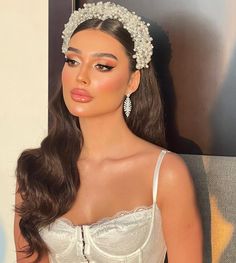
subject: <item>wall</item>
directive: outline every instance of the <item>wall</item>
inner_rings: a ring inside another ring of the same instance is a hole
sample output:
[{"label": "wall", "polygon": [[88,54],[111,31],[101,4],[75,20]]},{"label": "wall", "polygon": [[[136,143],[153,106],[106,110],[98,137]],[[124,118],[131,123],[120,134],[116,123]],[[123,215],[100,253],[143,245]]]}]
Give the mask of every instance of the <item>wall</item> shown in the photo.
[{"label": "wall", "polygon": [[15,258],[13,230],[14,213],[13,213],[15,182],[15,170],[17,158],[24,148],[37,147],[42,139],[47,133],[48,70],[48,1],[44,0],[40,1],[25,0],[25,1],[1,1],[0,15],[1,35],[0,34],[1,44],[0,55],[1,59],[0,66],[1,77],[0,88],[0,143],[1,147],[0,154],[0,258],[0,263],[7,263],[16,262]]}]

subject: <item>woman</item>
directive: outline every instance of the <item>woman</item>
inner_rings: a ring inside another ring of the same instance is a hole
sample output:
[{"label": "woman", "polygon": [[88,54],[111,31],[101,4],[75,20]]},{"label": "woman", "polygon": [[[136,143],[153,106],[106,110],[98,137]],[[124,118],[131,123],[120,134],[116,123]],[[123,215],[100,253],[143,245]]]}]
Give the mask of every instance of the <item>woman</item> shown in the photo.
[{"label": "woman", "polygon": [[133,13],[118,5],[102,2],[95,4],[89,4],[72,15],[63,33],[63,51],[65,55],[65,63],[62,73],[62,87],[53,99],[54,117],[54,124],[48,135],[43,141],[40,148],[24,151],[18,159],[15,228],[15,239],[18,262],[143,262],[152,263],[163,262],[167,250],[169,263],[202,263],[202,235],[200,219],[191,178],[185,164],[179,156],[165,150],[165,140],[162,109],[160,95],[151,63],[152,47],[147,25]]}]

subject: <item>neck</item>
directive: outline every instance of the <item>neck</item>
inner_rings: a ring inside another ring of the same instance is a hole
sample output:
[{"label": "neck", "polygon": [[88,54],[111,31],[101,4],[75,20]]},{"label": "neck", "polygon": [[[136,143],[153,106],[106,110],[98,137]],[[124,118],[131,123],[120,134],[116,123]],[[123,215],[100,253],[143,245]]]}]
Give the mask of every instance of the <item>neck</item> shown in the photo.
[{"label": "neck", "polygon": [[112,113],[97,117],[81,118],[80,116],[80,128],[83,134],[84,142],[81,152],[80,158],[85,159],[102,160],[110,158],[118,158],[127,151],[128,146],[134,138],[134,134],[129,130],[126,123],[121,114],[117,114],[117,111]]}]

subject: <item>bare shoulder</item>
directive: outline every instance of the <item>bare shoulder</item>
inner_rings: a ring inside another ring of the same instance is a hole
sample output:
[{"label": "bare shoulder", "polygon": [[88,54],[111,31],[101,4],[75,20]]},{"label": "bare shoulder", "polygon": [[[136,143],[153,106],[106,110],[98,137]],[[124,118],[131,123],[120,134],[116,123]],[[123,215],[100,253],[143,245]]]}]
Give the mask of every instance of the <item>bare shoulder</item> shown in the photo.
[{"label": "bare shoulder", "polygon": [[174,200],[178,201],[182,198],[188,198],[190,197],[194,199],[195,192],[193,182],[188,168],[181,156],[175,153],[171,152],[167,152],[162,162],[159,178],[159,190],[158,203],[161,208],[164,203],[170,202]]},{"label": "bare shoulder", "polygon": [[189,173],[186,165],[184,161],[181,156],[162,147],[151,143],[140,138],[139,143],[136,144],[138,149],[137,152],[140,152],[143,157],[144,158],[148,159],[149,163],[152,158],[155,162],[157,160],[159,156],[162,151],[165,151],[166,153],[162,162],[161,167],[161,173],[166,175],[165,176],[164,180],[166,181],[172,180],[181,180],[180,176],[181,177],[185,177],[184,176]]},{"label": "bare shoulder", "polygon": [[186,179],[188,180],[191,178],[189,172],[188,168],[181,156],[162,147],[148,142],[146,142],[144,148],[143,146],[144,151],[143,152],[147,159],[148,158],[152,158],[153,160],[157,160],[160,155],[160,154],[163,150],[165,153],[164,157],[161,164],[160,173],[160,180],[162,180],[164,184],[165,183],[174,183],[179,181],[183,182],[182,180]]},{"label": "bare shoulder", "polygon": [[182,178],[180,177],[185,177],[189,172],[186,164],[180,155],[177,154],[172,152],[168,151],[163,161],[162,168],[163,173],[165,173],[165,179],[168,180],[178,180]]}]

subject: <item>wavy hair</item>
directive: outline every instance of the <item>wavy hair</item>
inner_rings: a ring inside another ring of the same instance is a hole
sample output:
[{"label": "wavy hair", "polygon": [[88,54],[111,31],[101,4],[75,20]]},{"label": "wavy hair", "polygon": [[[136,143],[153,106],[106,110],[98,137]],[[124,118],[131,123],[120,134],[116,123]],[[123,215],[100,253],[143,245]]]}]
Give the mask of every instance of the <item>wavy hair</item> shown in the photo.
[{"label": "wavy hair", "polygon": [[[60,87],[50,102],[51,107],[52,125],[46,137],[42,142],[39,148],[26,150],[22,152],[17,163],[16,173],[18,185],[17,193],[21,196],[22,202],[15,207],[15,211],[19,214],[20,218],[19,229],[29,245],[19,251],[24,253],[29,257],[36,252],[38,256],[34,262],[38,262],[49,250],[45,243],[40,236],[40,229],[48,225],[67,212],[72,206],[74,202],[80,186],[80,181],[79,172],[76,164],[80,154],[83,144],[83,137],[79,123],[79,118],[70,114],[64,102],[61,88]],[[130,115],[127,119],[124,113],[123,115],[125,120],[130,130],[136,135],[154,144],[165,147],[165,134],[163,120],[163,110],[161,97],[152,63],[150,63],[150,67],[140,70],[141,74],[141,78],[139,87],[131,96],[133,107]],[[130,71],[134,73],[135,69],[136,61],[132,58],[134,45],[133,41],[128,32],[119,21],[110,19],[103,21],[96,19],[90,19],[79,25],[73,34],[86,29],[97,29],[109,34],[118,40],[124,47],[130,62]]]}]

